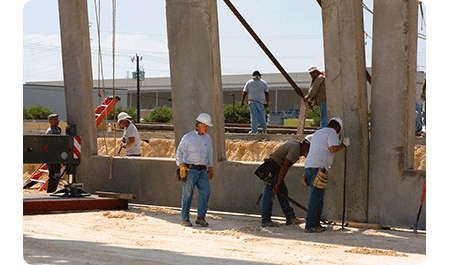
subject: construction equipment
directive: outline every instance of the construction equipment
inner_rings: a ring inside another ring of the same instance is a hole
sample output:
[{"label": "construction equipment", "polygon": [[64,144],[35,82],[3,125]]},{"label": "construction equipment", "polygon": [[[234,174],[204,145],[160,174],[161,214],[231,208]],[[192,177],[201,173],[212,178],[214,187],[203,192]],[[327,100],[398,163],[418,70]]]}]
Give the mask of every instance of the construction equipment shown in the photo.
[{"label": "construction equipment", "polygon": [[79,136],[65,135],[23,135],[23,163],[40,163],[63,164],[66,168],[69,179],[69,184],[65,185],[64,188],[54,192],[50,195],[56,196],[69,197],[74,197],[89,196],[90,194],[79,188],[83,185],[75,183],[76,166],[80,164],[81,150],[81,139]]},{"label": "construction equipment", "polygon": [[422,210],[423,202],[425,197],[426,187],[426,181],[425,181],[422,194],[420,204],[417,215],[416,220],[414,227],[414,232],[416,235],[417,231],[417,228],[420,217],[421,211]]},{"label": "construction equipment", "polygon": [[114,107],[120,100],[120,97],[116,96],[115,97],[111,96],[105,98],[103,102],[95,109],[96,123],[96,127],[98,127],[103,120],[107,117],[107,115]]},{"label": "construction equipment", "polygon": [[[109,96],[95,109],[96,123],[97,128],[103,120],[107,117],[107,115],[115,106],[121,99],[117,96],[113,97],[114,96]],[[39,179],[43,174],[48,172],[47,164],[42,164],[27,180],[23,186],[23,188],[30,188],[37,183],[41,183],[41,187],[40,187],[39,191],[45,190],[48,184],[48,180],[46,181],[40,181]],[[65,168],[62,164],[60,174],[62,177]],[[69,133],[74,135],[77,133]],[[66,130],[66,134],[68,134],[67,129]],[[69,131],[71,129],[69,125]]]}]

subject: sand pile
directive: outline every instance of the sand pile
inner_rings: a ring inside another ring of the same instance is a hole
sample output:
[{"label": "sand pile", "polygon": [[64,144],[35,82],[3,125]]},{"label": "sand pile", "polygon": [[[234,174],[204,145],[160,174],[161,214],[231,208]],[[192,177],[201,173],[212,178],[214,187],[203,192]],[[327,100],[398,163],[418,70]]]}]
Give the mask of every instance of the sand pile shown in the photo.
[{"label": "sand pile", "polygon": [[420,170],[426,170],[426,146],[415,146],[415,151],[414,164],[414,168]]}]

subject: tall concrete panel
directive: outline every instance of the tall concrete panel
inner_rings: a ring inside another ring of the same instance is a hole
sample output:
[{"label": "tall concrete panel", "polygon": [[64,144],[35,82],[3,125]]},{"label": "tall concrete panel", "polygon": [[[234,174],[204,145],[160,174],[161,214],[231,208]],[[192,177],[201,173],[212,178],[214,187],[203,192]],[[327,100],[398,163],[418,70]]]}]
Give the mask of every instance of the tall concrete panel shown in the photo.
[{"label": "tall concrete panel", "polygon": [[77,134],[82,138],[82,148],[81,167],[86,164],[87,159],[92,155],[97,154],[97,144],[94,112],[92,71],[88,16],[86,0],[59,0],[59,12],[62,54],[64,81],[67,118],[67,122],[76,124],[77,128]]},{"label": "tall concrete panel", "polygon": [[346,166],[346,220],[367,222],[368,200],[368,161],[369,147],[368,124],[368,110],[364,43],[363,14],[361,0],[331,0],[322,2],[322,13],[324,44],[328,118],[341,117],[344,123],[342,134],[351,138],[351,144],[348,149],[345,160],[345,149],[336,154],[330,171],[329,184],[325,192],[324,214],[328,218],[342,218],[344,174]]},{"label": "tall concrete panel", "polygon": [[[370,182],[370,197],[369,220],[385,224],[393,224],[398,223],[411,224],[414,220],[414,214],[417,210],[418,205],[406,199],[410,193],[414,191],[417,197],[420,197],[424,174],[414,174],[413,169],[415,106],[415,83],[417,50],[418,0],[403,1],[381,0],[374,0],[373,45],[371,108]],[[409,212],[410,218],[397,214],[399,210]]]},{"label": "tall concrete panel", "polygon": [[194,129],[195,119],[200,113],[205,112],[211,115],[213,126],[209,132],[213,142],[215,161],[221,161],[226,159],[225,151],[223,105],[223,97],[221,77],[217,5],[216,0],[166,0],[166,11],[171,81],[171,89],[173,105],[176,147],[184,134]]}]

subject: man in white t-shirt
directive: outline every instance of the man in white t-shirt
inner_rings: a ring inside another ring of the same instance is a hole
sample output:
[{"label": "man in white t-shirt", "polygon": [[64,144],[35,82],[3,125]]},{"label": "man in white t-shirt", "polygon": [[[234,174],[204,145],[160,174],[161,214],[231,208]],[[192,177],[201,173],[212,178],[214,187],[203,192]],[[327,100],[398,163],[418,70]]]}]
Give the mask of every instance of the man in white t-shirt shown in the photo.
[{"label": "man in white t-shirt", "polygon": [[[325,228],[320,225],[321,214],[323,209],[324,188],[328,180],[326,174],[332,163],[335,153],[350,145],[350,141],[348,137],[345,138],[341,144],[338,135],[342,129],[343,123],[340,118],[335,117],[330,120],[327,127],[320,129],[315,133],[313,135],[310,142],[310,149],[305,162],[305,169],[306,181],[310,188],[310,195],[306,220],[305,232],[310,233],[325,232]],[[322,177],[326,178],[323,181]]]},{"label": "man in white t-shirt", "polygon": [[244,105],[246,96],[248,95],[249,104],[251,121],[251,133],[258,133],[258,123],[263,128],[263,133],[267,133],[266,115],[265,110],[269,104],[269,89],[267,84],[261,77],[261,73],[257,70],[253,72],[253,78],[248,81],[245,85],[243,91],[241,103],[241,107],[245,106]]},{"label": "man in white t-shirt", "polygon": [[121,112],[118,116],[118,121],[120,125],[124,128],[123,136],[123,140],[120,147],[125,148],[126,156],[141,156],[141,146],[139,133],[137,129],[133,123],[131,121],[131,117],[125,112]]}]

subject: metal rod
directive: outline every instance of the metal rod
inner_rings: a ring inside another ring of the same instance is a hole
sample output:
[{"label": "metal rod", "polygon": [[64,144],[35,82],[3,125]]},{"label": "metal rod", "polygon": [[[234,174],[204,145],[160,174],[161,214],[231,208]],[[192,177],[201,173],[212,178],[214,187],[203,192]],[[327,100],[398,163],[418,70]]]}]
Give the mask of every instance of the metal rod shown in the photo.
[{"label": "metal rod", "polygon": [[238,11],[229,0],[223,0],[225,3],[235,15],[242,24],[244,27],[250,34],[274,64],[280,72],[285,78],[292,87],[297,94],[301,97],[304,98],[304,96],[301,90],[284,69],[274,56],[265,45]]}]

